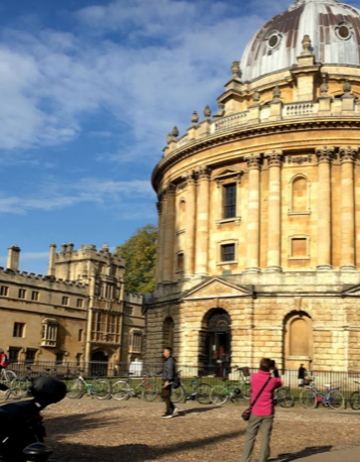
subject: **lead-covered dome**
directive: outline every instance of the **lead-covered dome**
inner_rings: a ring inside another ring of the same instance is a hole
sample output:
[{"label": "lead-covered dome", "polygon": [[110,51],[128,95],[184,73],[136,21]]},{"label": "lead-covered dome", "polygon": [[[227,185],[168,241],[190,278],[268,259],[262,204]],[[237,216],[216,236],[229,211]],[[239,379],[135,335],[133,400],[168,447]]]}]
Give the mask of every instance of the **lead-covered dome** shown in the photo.
[{"label": "lead-covered dome", "polygon": [[265,24],[254,36],[247,46],[243,55],[241,64],[243,81],[250,81],[267,74],[291,67],[297,63],[296,57],[301,54],[303,37],[308,34],[312,42],[312,46],[316,61],[328,64],[360,65],[360,11],[354,7],[341,3],[336,0],[299,0],[285,11],[276,16]]}]

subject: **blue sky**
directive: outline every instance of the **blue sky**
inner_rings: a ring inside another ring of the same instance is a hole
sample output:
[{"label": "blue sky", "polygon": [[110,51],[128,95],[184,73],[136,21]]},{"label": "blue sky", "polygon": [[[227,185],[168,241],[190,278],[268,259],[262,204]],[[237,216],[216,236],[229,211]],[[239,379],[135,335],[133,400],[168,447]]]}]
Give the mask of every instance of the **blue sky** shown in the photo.
[{"label": "blue sky", "polygon": [[74,242],[76,248],[85,243],[100,246],[106,241],[111,248],[121,244],[140,226],[157,222],[156,199],[150,184],[151,170],[161,158],[166,136],[175,124],[182,134],[189,127],[191,114],[196,109],[200,115],[207,103],[216,111],[216,100],[231,75],[230,68],[233,60],[240,60],[244,47],[253,34],[265,21],[291,4],[289,0],[222,0],[116,0],[111,2],[102,0],[3,0],[0,9],[0,220],[0,265],[6,265],[7,246],[19,245],[22,250],[20,269],[42,273],[46,272],[49,243]]}]

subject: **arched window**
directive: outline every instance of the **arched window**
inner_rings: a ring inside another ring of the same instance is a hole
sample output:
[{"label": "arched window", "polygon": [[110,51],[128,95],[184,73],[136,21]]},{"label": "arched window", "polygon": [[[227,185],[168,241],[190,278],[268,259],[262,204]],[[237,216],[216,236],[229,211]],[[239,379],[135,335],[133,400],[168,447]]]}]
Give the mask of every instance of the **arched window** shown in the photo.
[{"label": "arched window", "polygon": [[295,213],[308,213],[310,210],[310,196],[309,191],[310,184],[306,176],[302,174],[299,174],[292,178],[290,186],[291,186],[290,208],[290,212]]},{"label": "arched window", "polygon": [[174,348],[174,323],[173,318],[169,317],[164,320],[163,327],[163,347],[169,347]]}]

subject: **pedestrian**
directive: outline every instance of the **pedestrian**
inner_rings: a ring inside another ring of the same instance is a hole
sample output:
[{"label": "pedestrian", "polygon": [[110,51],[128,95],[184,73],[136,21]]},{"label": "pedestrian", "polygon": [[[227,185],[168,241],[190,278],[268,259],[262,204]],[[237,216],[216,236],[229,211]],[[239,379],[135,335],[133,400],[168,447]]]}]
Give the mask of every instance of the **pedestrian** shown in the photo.
[{"label": "pedestrian", "polygon": [[298,383],[299,387],[303,387],[304,386],[305,378],[307,374],[307,370],[304,366],[304,364],[301,364],[298,370]]},{"label": "pedestrian", "polygon": [[[270,454],[270,441],[274,418],[274,411],[273,394],[275,389],[282,386],[282,382],[278,370],[274,361],[268,358],[263,358],[260,362],[260,368],[259,372],[252,375],[251,380],[251,403],[256,402],[252,407],[245,438],[243,453],[241,458],[241,462],[250,462],[257,434],[260,428],[261,432],[261,440],[260,453],[258,462],[266,462]],[[273,376],[270,374],[273,370]]]},{"label": "pedestrian", "polygon": [[178,410],[175,406],[171,401],[172,385],[176,377],[176,361],[172,354],[172,347],[166,347],[163,352],[163,355],[165,359],[162,370],[158,373],[162,375],[163,385],[161,395],[165,403],[166,407],[165,413],[161,418],[172,418],[177,411]]},{"label": "pedestrian", "polygon": [[[6,354],[5,353],[3,348],[0,348],[0,374],[2,370],[3,369],[7,368],[8,364],[8,359]],[[0,390],[1,392],[5,392],[9,389],[8,388],[5,384],[1,383],[0,384]]]}]

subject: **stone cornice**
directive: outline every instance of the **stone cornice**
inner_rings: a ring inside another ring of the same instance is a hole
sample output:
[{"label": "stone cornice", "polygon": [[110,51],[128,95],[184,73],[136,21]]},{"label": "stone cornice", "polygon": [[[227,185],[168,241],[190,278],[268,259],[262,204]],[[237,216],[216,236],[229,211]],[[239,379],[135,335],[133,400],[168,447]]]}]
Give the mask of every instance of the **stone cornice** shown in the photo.
[{"label": "stone cornice", "polygon": [[208,136],[178,149],[161,160],[154,169],[152,175],[152,184],[155,192],[162,175],[170,168],[180,161],[186,159],[211,147],[219,146],[230,142],[239,141],[264,135],[268,135],[280,133],[290,133],[294,131],[298,131],[321,130],[325,129],[330,130],[337,130],[346,128],[353,129],[360,129],[360,117],[335,118],[331,117],[320,120],[315,120],[314,118],[288,121],[270,122],[249,126],[236,128],[227,132]]}]

